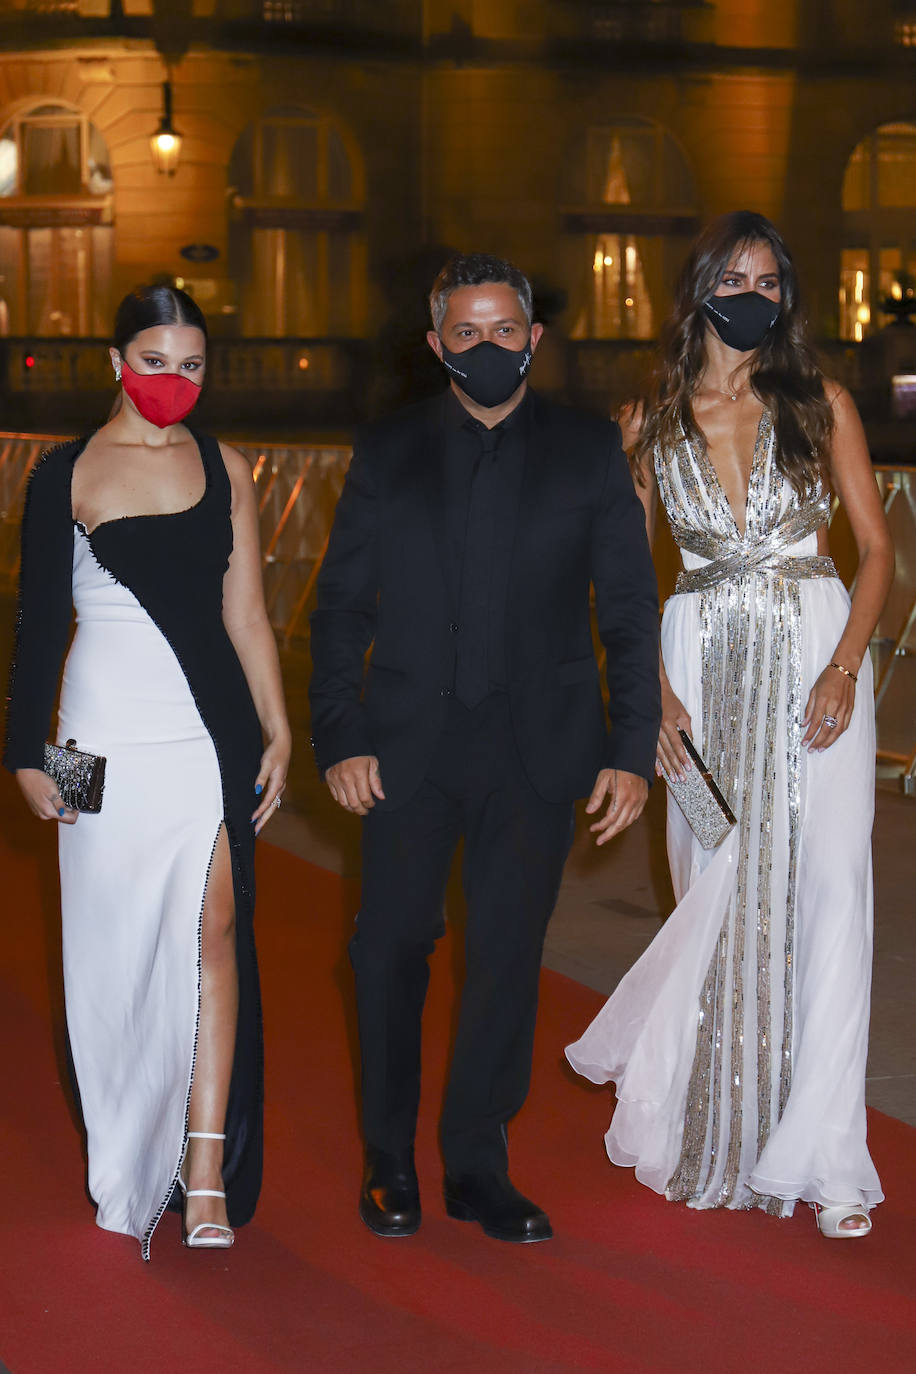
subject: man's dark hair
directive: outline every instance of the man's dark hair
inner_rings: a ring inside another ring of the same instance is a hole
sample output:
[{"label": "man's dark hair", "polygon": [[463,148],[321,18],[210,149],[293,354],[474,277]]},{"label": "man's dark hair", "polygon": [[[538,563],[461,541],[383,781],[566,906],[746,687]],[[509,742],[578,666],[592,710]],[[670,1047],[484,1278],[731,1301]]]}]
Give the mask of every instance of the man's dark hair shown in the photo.
[{"label": "man's dark hair", "polygon": [[448,299],[454,290],[463,287],[474,287],[490,283],[507,285],[515,291],[529,324],[533,322],[533,295],[531,286],[526,276],[509,262],[494,256],[482,253],[456,254],[444,266],[435,280],[430,295],[430,308],[434,329],[439,333],[447,308]]}]

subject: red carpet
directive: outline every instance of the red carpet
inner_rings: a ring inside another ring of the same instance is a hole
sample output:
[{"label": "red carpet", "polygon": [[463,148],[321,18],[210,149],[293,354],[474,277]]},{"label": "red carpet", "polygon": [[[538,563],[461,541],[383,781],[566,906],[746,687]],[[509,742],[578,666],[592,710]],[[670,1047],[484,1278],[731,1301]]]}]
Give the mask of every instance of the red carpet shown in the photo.
[{"label": "red carpet", "polygon": [[555,974],[544,974],[533,1092],[512,1133],[513,1172],[520,1185],[548,1207],[558,1236],[553,1243],[517,1249],[486,1239],[477,1228],[448,1220],[441,1205],[435,1123],[450,1025],[453,952],[445,943],[436,956],[427,1017],[425,1091],[417,1151],[426,1214],[420,1234],[409,1240],[381,1241],[364,1230],[355,1213],[360,1161],[353,1084],[350,982],[344,946],[357,894],[334,877],[265,844],[260,853],[259,939],[263,973],[267,1058],[267,1169],[261,1208],[228,1256],[189,1253],[178,1245],[178,1218],[168,1213],[156,1235],[151,1266],[142,1266],[136,1242],[97,1230],[85,1195],[79,1139],[62,1087],[54,834],[27,816],[5,774],[0,782],[0,861],[4,916],[0,941],[0,1154],[4,1192],[0,1233],[0,1362],[14,1374],[167,1374],[204,1369],[260,1374],[272,1371],[472,1371],[476,1374],[551,1374],[581,1369],[646,1374],[671,1370],[717,1374],[770,1370],[789,1374],[876,1368],[887,1374],[916,1368],[916,1246],[914,1242],[916,1131],[872,1112],[871,1145],[888,1196],[869,1239],[844,1245],[820,1240],[807,1207],[784,1223],[757,1214],[697,1213],[664,1202],[609,1165],[602,1149],[609,1095],[576,1082],[561,1066],[562,1045],[577,1035],[601,1001],[597,995]]}]

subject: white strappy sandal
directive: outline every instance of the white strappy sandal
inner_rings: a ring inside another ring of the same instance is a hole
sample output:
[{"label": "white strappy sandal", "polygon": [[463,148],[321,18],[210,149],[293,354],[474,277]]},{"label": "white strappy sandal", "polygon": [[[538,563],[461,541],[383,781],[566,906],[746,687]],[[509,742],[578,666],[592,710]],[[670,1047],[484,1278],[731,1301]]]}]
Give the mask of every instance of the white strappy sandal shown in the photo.
[{"label": "white strappy sandal", "polygon": [[[872,1229],[872,1224],[866,1208],[860,1204],[837,1204],[823,1207],[815,1202],[814,1207],[818,1229],[825,1238],[854,1238],[867,1235]],[[854,1227],[843,1226],[842,1222],[858,1218],[860,1223]]]},{"label": "white strappy sandal", "polygon": [[[189,1234],[183,1223],[183,1244],[189,1248],[210,1248],[229,1249],[234,1243],[234,1232],[230,1227],[207,1221],[198,1223]],[[178,1184],[186,1200],[195,1197],[213,1197],[225,1199],[226,1195],[225,1190],[201,1189],[188,1189],[179,1167]],[[195,1138],[200,1139],[225,1140],[225,1133],[189,1131],[184,1148],[186,1154],[188,1141]],[[206,1231],[217,1232],[217,1235],[201,1235]]]}]

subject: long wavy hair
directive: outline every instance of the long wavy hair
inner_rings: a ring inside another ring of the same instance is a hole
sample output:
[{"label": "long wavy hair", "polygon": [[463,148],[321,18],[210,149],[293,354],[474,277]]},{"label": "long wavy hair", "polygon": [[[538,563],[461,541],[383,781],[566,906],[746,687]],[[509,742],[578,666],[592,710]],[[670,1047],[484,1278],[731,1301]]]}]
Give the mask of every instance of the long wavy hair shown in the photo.
[{"label": "long wavy hair", "polygon": [[801,498],[809,494],[825,472],[833,426],[833,412],[825,394],[824,377],[808,337],[801,311],[797,273],[790,252],[774,224],[756,212],[738,211],[721,216],[710,224],[694,242],[676,285],[674,309],[662,333],[650,386],[641,403],[643,427],[630,455],[635,477],[644,484],[657,445],[665,448],[679,441],[683,432],[696,444],[705,442],[694,418],[691,401],[700,384],[706,365],[707,320],[704,303],[714,294],[734,255],[753,245],[766,244],[774,254],[779,270],[781,306],[778,318],[754,354],[749,373],[750,387],[775,418],[775,463]]}]

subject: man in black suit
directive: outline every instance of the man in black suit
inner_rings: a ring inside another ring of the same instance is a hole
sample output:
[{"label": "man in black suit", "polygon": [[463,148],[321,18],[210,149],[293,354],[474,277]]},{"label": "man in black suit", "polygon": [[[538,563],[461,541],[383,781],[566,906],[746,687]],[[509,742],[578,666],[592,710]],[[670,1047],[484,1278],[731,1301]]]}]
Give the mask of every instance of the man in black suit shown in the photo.
[{"label": "man in black suit", "polygon": [[[498,259],[475,253],[447,263],[432,289],[430,343],[452,381],[444,394],[369,425],[359,433],[318,584],[318,607],[312,618],[312,723],[317,762],[337,803],[364,818],[362,903],[350,949],[357,985],[366,1161],[359,1213],[369,1229],[383,1236],[409,1235],[421,1224],[413,1148],[420,1087],[420,1025],[434,940],[443,932],[443,893],[456,844],[463,835],[467,971],[441,1129],[447,1213],[506,1241],[549,1239],[550,1221],[508,1179],[507,1127],[528,1091],[542,945],[572,837],[574,799],[587,795],[599,845],[635,821],[645,805],[660,722],[656,583],[643,520],[615,423],[559,406],[528,391],[526,375],[543,326],[532,322],[531,285],[517,269]],[[590,628],[590,582],[607,660],[611,729],[605,717]]]}]

